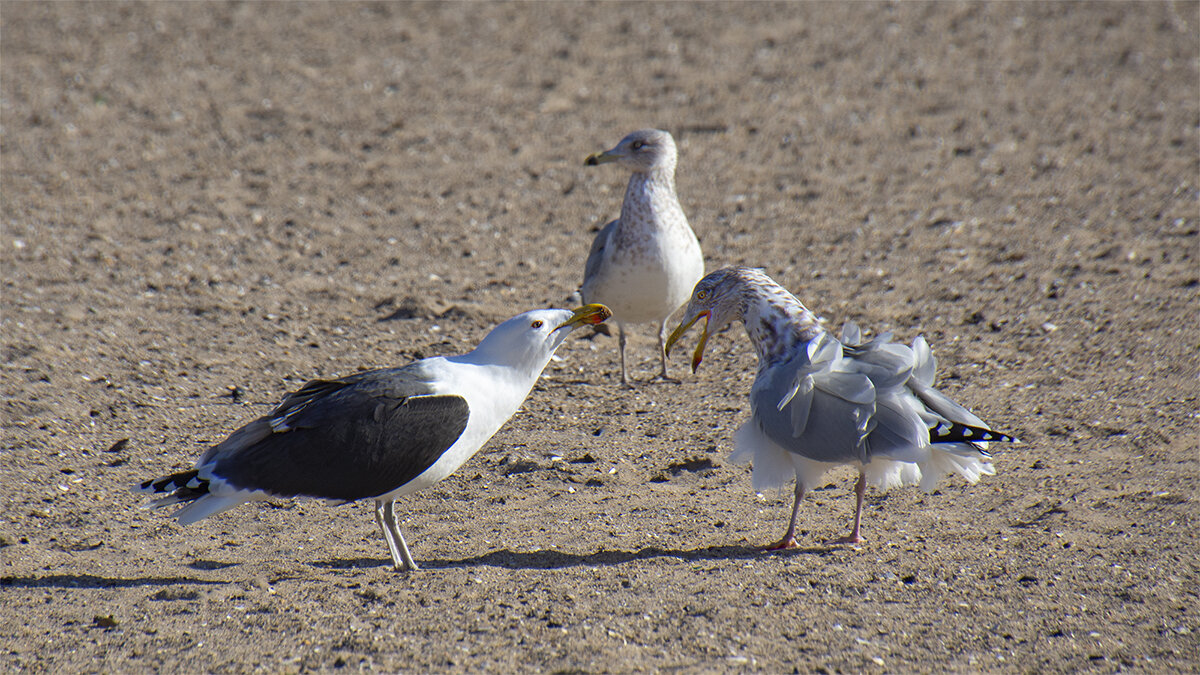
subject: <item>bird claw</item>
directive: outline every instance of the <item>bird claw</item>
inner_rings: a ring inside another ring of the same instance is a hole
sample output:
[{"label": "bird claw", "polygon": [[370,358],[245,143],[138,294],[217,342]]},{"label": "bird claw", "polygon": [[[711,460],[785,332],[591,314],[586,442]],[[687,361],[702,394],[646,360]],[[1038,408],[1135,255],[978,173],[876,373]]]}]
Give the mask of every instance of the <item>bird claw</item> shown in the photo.
[{"label": "bird claw", "polygon": [[799,545],[793,535],[788,535],[779,541],[768,545],[763,548],[764,553],[765,552],[794,549],[799,548]]},{"label": "bird claw", "polygon": [[832,540],[830,543],[834,545],[855,545],[863,543],[865,541],[858,533],[852,533],[852,534]]}]

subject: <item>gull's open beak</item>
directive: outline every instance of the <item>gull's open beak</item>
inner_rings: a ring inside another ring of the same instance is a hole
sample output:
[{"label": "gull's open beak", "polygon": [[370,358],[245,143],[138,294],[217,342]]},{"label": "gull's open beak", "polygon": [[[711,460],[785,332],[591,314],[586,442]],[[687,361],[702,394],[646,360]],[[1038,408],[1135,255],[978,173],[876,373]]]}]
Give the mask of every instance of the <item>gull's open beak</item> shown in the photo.
[{"label": "gull's open beak", "polygon": [[567,327],[574,328],[584,324],[595,325],[603,322],[612,316],[612,311],[604,305],[600,304],[587,304],[575,310],[570,318],[555,329],[556,331],[562,328]]},{"label": "gull's open beak", "polygon": [[708,323],[711,316],[711,311],[705,311],[698,314],[686,323],[682,322],[670,335],[665,344],[665,350],[668,356],[673,345],[702,317],[706,320],[703,327],[699,342],[693,354],[692,367],[693,374],[695,373],[701,361],[708,337]]},{"label": "gull's open beak", "polygon": [[585,160],[585,166],[594,166],[619,160],[622,156],[608,149],[608,151],[600,152],[589,155]]}]

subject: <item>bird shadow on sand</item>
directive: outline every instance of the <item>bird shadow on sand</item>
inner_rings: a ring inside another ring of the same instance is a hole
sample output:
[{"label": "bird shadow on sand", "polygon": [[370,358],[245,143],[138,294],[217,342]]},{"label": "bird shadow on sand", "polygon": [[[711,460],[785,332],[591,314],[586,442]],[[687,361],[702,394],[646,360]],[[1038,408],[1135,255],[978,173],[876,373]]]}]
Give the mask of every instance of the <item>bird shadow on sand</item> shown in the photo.
[{"label": "bird shadow on sand", "polygon": [[[828,556],[836,549],[825,547],[800,548],[783,551],[763,551],[760,547],[738,546],[715,546],[701,549],[683,550],[648,547],[633,551],[600,551],[588,554],[579,554],[548,550],[525,552],[515,552],[504,549],[465,559],[418,559],[417,563],[424,569],[448,569],[478,567],[497,567],[517,570],[526,569],[558,569],[576,567],[595,567],[619,565],[641,560],[660,558],[675,558],[686,562],[765,559],[775,557]],[[311,563],[315,566],[332,569],[389,566],[392,560],[385,558],[358,558],[354,559],[337,559]]]},{"label": "bird shadow on sand", "polygon": [[0,588],[53,588],[86,589],[149,587],[161,586],[225,584],[229,582],[182,577],[160,577],[116,578],[87,574],[59,574],[55,575],[18,577],[14,576],[0,577]]}]

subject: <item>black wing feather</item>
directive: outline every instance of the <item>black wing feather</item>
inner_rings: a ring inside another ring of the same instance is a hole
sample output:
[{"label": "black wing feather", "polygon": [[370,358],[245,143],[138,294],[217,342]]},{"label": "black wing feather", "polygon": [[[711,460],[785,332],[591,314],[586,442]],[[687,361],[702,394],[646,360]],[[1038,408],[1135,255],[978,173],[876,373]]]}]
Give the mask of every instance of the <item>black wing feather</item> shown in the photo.
[{"label": "black wing feather", "polygon": [[278,496],[308,496],[348,501],[381,495],[404,485],[433,465],[460,437],[469,419],[469,406],[462,396],[402,395],[412,389],[411,383],[382,370],[333,381],[316,380],[290,395],[269,415],[250,424],[259,426],[247,445],[215,454],[214,474],[237,488],[262,490]]},{"label": "black wing feather", "polygon": [[[952,422],[940,422],[930,429],[930,442],[935,443],[971,443],[977,445],[982,442],[1017,442],[1016,438],[1010,435],[981,427]],[[980,447],[979,452],[985,456],[990,456],[990,453]]]}]

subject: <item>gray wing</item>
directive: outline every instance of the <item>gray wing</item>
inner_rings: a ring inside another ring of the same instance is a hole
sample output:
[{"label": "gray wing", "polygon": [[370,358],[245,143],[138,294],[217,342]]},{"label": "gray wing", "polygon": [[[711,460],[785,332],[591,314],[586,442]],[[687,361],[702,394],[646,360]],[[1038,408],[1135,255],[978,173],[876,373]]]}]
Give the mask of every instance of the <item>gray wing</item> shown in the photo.
[{"label": "gray wing", "polygon": [[592,302],[589,296],[591,282],[598,277],[601,271],[607,250],[619,223],[619,218],[610,222],[599,231],[593,241],[585,266],[584,278],[581,290],[582,298],[585,303]]},{"label": "gray wing", "polygon": [[796,351],[789,359],[770,366],[758,376],[751,393],[753,418],[765,434],[780,447],[813,460],[827,462],[867,461],[864,441],[875,409],[875,392],[869,378],[864,374],[840,370],[842,345],[826,333]]},{"label": "gray wing", "polygon": [[991,429],[986,423],[967,409],[935,389],[933,385],[935,377],[936,361],[924,337],[918,337],[913,344],[915,363],[914,375],[909,385],[913,392],[925,405],[930,411],[947,421],[984,429]]},{"label": "gray wing", "polygon": [[380,495],[404,485],[433,465],[457,440],[468,423],[469,407],[461,396],[434,396],[412,367],[372,371],[337,380],[314,380],[285,398],[274,411],[236,431],[225,441],[210,450],[199,463],[211,466],[212,474],[239,488],[261,490],[279,496],[301,495],[350,501]]},{"label": "gray wing", "polygon": [[[815,460],[832,462],[867,461],[876,456],[903,461],[921,461],[921,449],[931,443],[962,441],[957,431],[943,439],[931,436],[934,428],[990,429],[977,416],[931,387],[936,364],[925,341],[919,337],[912,348],[890,341],[890,334],[884,334],[865,344],[858,344],[857,328],[851,327],[843,333],[844,345],[826,334],[798,351],[788,360],[762,374],[752,393],[753,414],[766,435],[782,447]],[[965,445],[963,450],[977,452],[976,446]],[[995,439],[1009,440],[1002,434]]]}]

